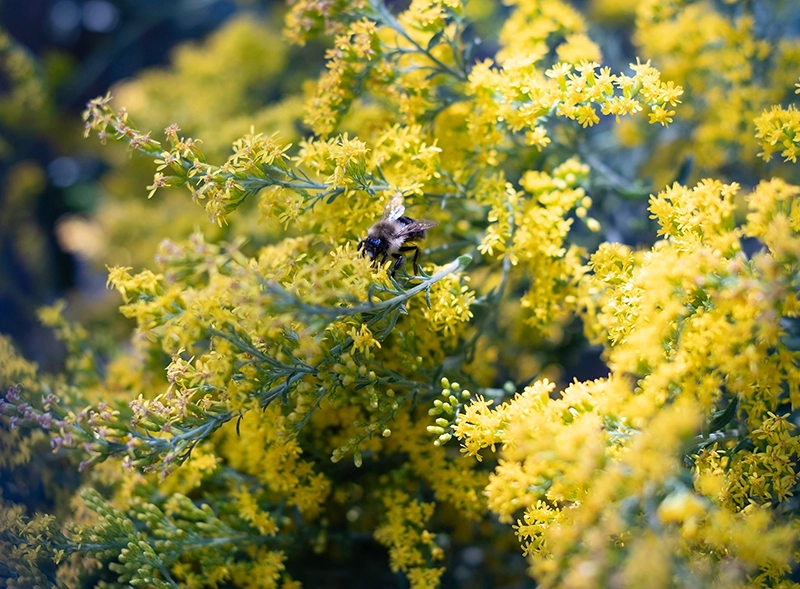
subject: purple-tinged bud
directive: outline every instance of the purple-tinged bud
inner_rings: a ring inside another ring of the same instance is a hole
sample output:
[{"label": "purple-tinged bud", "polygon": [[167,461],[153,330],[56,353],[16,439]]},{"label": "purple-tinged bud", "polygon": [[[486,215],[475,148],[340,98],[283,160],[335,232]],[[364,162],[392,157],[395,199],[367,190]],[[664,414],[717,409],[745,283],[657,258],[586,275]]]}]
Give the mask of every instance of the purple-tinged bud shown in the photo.
[{"label": "purple-tinged bud", "polygon": [[62,444],[62,439],[60,436],[56,436],[51,439],[51,440],[50,444],[54,451],[59,450]]},{"label": "purple-tinged bud", "polygon": [[64,437],[63,438],[63,443],[68,446],[72,446],[73,442],[74,444],[74,439],[71,433],[65,433]]},{"label": "purple-tinged bud", "polygon": [[20,393],[18,385],[13,385],[8,388],[5,396],[8,401],[13,403],[17,402],[20,398]]},{"label": "purple-tinged bud", "polygon": [[50,429],[53,422],[52,415],[48,412],[38,416],[38,422],[40,426],[46,429]]},{"label": "purple-tinged bud", "polygon": [[10,426],[12,430],[17,429],[17,428],[19,424],[19,418],[16,416],[12,416],[10,419]]},{"label": "purple-tinged bud", "polygon": [[17,406],[17,412],[24,415],[30,408],[30,405],[24,402],[23,403],[19,403]]},{"label": "purple-tinged bud", "polygon": [[90,464],[89,460],[84,460],[79,464],[78,471],[82,472],[86,471]]}]

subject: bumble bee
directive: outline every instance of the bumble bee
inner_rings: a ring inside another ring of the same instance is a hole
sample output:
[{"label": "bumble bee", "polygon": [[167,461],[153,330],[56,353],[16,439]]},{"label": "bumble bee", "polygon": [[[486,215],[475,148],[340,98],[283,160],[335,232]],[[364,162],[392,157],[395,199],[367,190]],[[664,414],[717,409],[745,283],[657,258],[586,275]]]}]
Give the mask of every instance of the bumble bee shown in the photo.
[{"label": "bumble bee", "polygon": [[402,214],[405,212],[402,195],[398,193],[391,200],[384,209],[381,219],[368,230],[366,238],[359,242],[358,249],[363,250],[375,262],[384,263],[390,254],[396,260],[389,273],[393,278],[397,270],[402,266],[405,259],[404,253],[413,251],[413,266],[415,274],[419,274],[418,261],[420,251],[418,245],[411,243],[425,238],[427,230],[438,225],[439,221],[425,220],[415,220]]}]

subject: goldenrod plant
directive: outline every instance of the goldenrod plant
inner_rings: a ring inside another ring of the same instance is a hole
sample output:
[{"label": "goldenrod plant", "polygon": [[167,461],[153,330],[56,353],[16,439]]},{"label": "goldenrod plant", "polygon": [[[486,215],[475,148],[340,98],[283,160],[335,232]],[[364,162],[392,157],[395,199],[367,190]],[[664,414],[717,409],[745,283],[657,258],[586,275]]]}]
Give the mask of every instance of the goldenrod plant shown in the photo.
[{"label": "goldenrod plant", "polygon": [[[632,21],[639,57],[624,65],[605,62],[591,25],[578,9],[560,0],[511,1],[413,0],[405,10],[379,0],[293,0],[286,11],[285,37],[296,46],[328,41],[325,68],[317,80],[304,86],[305,115],[296,94],[252,113],[241,94],[284,73],[285,46],[237,20],[201,49],[187,50],[173,71],[150,73],[90,102],[84,114],[87,138],[124,146],[131,157],[115,161],[113,175],[125,179],[128,166],[149,166],[153,179],[132,189],[143,202],[182,198],[207,217],[189,233],[184,219],[158,218],[156,258],[135,268],[109,260],[108,285],[117,292],[132,333],[114,346],[71,319],[61,302],[39,312],[68,350],[63,372],[45,375],[0,338],[2,467],[11,469],[54,451],[59,467],[80,473],[79,482],[59,487],[55,514],[32,512],[0,497],[0,577],[7,587],[255,587],[341,586],[329,569],[347,570],[348,580],[413,587],[471,586],[466,560],[483,570],[482,584],[520,583],[526,574],[540,587],[793,587],[798,578],[798,406],[800,402],[800,187],[793,184],[800,133],[795,97],[800,46],[785,28],[758,20],[799,13],[787,3],[644,1]],[[373,260],[358,248],[370,228],[400,203],[402,218],[435,220],[420,248],[419,271],[399,245]],[[561,353],[579,329],[605,361],[604,377],[565,382]],[[199,84],[208,57],[227,50],[264,64],[223,77],[213,62],[211,80]],[[245,124],[249,126],[224,155],[222,136]],[[627,210],[647,217],[625,227],[619,216]],[[629,167],[617,167],[610,147],[630,156]],[[176,102],[164,129],[149,126]],[[228,109],[227,94],[244,106]]]}]

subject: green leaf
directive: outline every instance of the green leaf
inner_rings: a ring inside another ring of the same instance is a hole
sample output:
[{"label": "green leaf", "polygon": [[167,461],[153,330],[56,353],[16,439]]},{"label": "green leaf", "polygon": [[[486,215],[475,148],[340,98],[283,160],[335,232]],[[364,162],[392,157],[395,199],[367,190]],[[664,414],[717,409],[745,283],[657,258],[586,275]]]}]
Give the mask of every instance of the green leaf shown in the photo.
[{"label": "green leaf", "polygon": [[434,47],[439,44],[444,34],[444,28],[433,35],[429,41],[427,45],[427,51],[429,51]]}]

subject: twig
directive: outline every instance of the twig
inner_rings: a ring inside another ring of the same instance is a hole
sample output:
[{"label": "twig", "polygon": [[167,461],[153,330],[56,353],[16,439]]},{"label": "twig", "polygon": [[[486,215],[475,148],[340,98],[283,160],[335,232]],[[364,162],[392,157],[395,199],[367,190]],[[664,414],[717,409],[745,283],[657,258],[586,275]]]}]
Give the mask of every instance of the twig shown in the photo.
[{"label": "twig", "polygon": [[375,303],[367,303],[359,305],[346,307],[326,307],[306,304],[297,297],[289,293],[273,281],[264,281],[264,286],[271,292],[290,302],[302,311],[309,314],[331,316],[335,317],[352,315],[383,310],[403,303],[423,291],[450,274],[466,267],[473,259],[468,255],[462,255],[419,284],[401,294],[386,300]]}]

